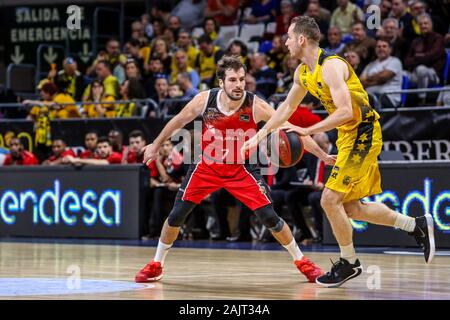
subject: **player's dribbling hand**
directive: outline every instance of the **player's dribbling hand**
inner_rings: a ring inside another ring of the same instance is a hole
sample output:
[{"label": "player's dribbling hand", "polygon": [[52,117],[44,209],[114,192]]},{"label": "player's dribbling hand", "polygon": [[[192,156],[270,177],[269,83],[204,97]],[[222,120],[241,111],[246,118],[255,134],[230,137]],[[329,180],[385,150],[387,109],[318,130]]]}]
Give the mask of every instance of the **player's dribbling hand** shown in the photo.
[{"label": "player's dribbling hand", "polygon": [[149,165],[155,158],[158,154],[159,146],[152,143],[143,147],[141,151],[144,153],[143,160],[142,162],[147,165]]},{"label": "player's dribbling hand", "polygon": [[285,130],[288,132],[295,132],[299,134],[301,136],[306,136],[310,135],[309,130],[306,128],[304,128],[292,125],[293,126],[285,126],[280,129]]},{"label": "player's dribbling hand", "polygon": [[337,155],[327,155],[327,157],[323,159],[322,160],[326,163],[324,164],[332,166],[336,163],[337,159]]}]

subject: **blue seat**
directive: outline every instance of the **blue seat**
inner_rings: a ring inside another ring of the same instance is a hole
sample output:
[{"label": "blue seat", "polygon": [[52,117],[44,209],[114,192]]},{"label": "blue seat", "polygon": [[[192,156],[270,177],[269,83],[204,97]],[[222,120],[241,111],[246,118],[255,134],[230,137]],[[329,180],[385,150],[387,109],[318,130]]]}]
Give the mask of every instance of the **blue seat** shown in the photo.
[{"label": "blue seat", "polygon": [[354,40],[353,39],[353,38],[351,34],[344,34],[341,41],[342,43],[346,44]]},{"label": "blue seat", "polygon": [[[403,74],[402,79],[402,84],[401,89],[404,90],[409,89],[411,84],[410,85],[410,80],[408,76],[405,74]],[[401,96],[401,100],[400,107],[404,107],[406,105],[407,93],[402,93]]]},{"label": "blue seat", "polygon": [[443,76],[443,83],[445,86],[448,82],[448,81],[450,70],[450,48],[447,48],[446,51],[446,63],[444,67]]}]

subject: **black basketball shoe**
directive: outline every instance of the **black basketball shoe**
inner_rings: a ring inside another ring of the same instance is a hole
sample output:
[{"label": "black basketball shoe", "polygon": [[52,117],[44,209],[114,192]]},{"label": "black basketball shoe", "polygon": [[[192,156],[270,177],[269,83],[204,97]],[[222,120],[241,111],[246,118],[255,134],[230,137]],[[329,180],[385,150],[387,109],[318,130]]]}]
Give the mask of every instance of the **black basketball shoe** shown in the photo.
[{"label": "black basketball shoe", "polygon": [[333,265],[330,272],[328,272],[324,275],[317,278],[316,283],[326,287],[335,288],[340,286],[347,281],[358,276],[362,273],[363,269],[358,259],[352,264],[344,258],[340,258],[340,260],[336,262],[331,261]]},{"label": "black basketball shoe", "polygon": [[409,232],[408,234],[414,237],[419,246],[423,248],[426,263],[431,263],[435,253],[434,227],[432,215],[428,214],[424,214],[426,215],[415,218],[416,224],[415,228],[413,232]]}]

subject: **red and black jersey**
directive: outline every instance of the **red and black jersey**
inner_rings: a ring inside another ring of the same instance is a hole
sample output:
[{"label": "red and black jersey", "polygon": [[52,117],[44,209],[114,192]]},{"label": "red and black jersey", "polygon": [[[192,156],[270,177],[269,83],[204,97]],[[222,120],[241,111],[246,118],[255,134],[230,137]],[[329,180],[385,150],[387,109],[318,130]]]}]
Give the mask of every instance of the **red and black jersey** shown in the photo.
[{"label": "red and black jersey", "polygon": [[215,163],[234,164],[243,163],[240,153],[241,148],[245,142],[257,133],[257,125],[254,118],[254,103],[255,97],[252,93],[245,91],[241,106],[238,109],[228,112],[221,106],[219,97],[222,89],[216,88],[208,91],[208,98],[202,116],[202,141],[201,145],[203,157]]},{"label": "red and black jersey", "polygon": [[94,159],[96,158],[95,153],[96,152],[92,152],[92,151],[88,149],[84,151],[80,154],[79,158],[82,159]]},{"label": "red and black jersey", "polygon": [[10,154],[5,157],[4,164],[5,166],[16,165],[21,165],[26,166],[37,165],[39,164],[38,160],[34,154],[25,150],[24,150],[19,158],[13,158],[11,154]]}]

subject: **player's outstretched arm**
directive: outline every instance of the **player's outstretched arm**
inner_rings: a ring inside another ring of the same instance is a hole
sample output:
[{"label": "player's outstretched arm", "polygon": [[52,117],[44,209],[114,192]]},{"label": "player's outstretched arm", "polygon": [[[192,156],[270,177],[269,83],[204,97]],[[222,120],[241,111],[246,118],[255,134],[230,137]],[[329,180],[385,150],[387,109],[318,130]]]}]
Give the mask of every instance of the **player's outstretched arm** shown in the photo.
[{"label": "player's outstretched arm", "polygon": [[280,127],[287,121],[294,112],[305,96],[307,92],[299,83],[299,68],[298,66],[295,72],[293,84],[291,88],[288,93],[287,98],[283,101],[274,114],[265,125],[258,133],[258,141],[261,141],[264,137]]},{"label": "player's outstretched arm", "polygon": [[200,115],[204,108],[208,94],[208,92],[206,91],[198,94],[174,117],[168,122],[156,139],[152,143],[148,145],[143,148],[144,156],[143,163],[149,164],[153,159],[157,156],[159,148],[163,142],[172,136],[174,132],[180,129]]},{"label": "player's outstretched arm", "polygon": [[248,150],[255,148],[261,140],[265,138],[269,134],[284,124],[289,118],[293,113],[297,107],[301,102],[305,96],[307,92],[299,83],[299,68],[298,66],[294,75],[294,80],[293,85],[290,90],[286,99],[278,108],[272,117],[268,121],[261,130],[259,130],[257,135],[245,142],[240,152],[243,154]]},{"label": "player's outstretched arm", "polygon": [[303,135],[310,135],[331,130],[353,119],[353,109],[352,109],[350,92],[346,82],[349,73],[347,64],[339,59],[330,59],[325,62],[321,73],[326,74],[323,81],[329,86],[334,105],[336,106],[336,111],[323,120],[310,127],[303,130]]},{"label": "player's outstretched arm", "polygon": [[[335,157],[328,154],[316,143],[316,141],[309,136],[302,136],[303,145],[306,150],[325,162],[326,164],[333,165],[335,162]],[[255,122],[263,121],[268,122],[277,112],[266,102],[259,97],[255,96],[256,101],[254,106],[255,108]],[[283,127],[291,127],[292,125],[287,121],[283,123]]]}]

